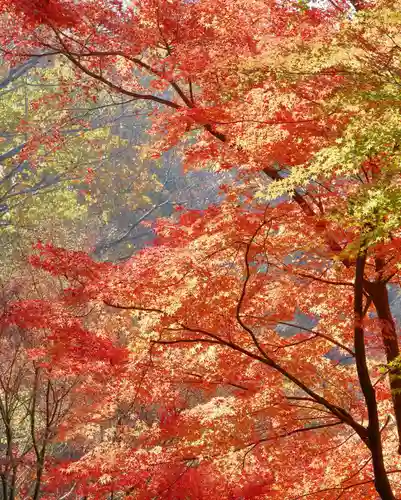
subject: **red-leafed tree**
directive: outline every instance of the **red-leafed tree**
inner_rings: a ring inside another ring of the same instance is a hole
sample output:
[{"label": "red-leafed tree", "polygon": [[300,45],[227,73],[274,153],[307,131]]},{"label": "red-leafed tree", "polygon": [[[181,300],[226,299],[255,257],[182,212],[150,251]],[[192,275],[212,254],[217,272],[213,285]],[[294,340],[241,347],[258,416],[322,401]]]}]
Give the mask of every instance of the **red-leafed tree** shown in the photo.
[{"label": "red-leafed tree", "polygon": [[[43,300],[21,300],[21,295],[27,293],[27,283],[15,282],[2,286],[0,326],[1,330],[0,407],[0,431],[1,435],[0,464],[1,498],[8,500],[27,497],[36,499],[43,498],[45,484],[50,471],[62,464],[69,463],[71,459],[84,454],[85,444],[77,433],[67,436],[70,428],[78,429],[79,423],[91,421],[89,416],[108,399],[104,386],[107,380],[116,377],[117,371],[121,374],[126,362],[126,351],[122,348],[116,348],[110,342],[85,330],[75,316],[67,313],[65,307]],[[64,490],[57,489],[61,497]],[[71,492],[76,486],[72,483]]]},{"label": "red-leafed tree", "polygon": [[[396,0],[330,1],[313,7],[306,2],[224,0],[119,2],[114,0],[36,2],[31,10],[25,1],[5,2],[4,51],[8,58],[23,58],[30,54],[60,54],[75,68],[77,81],[89,94],[101,89],[154,103],[151,133],[155,135],[153,155],[180,143],[187,168],[235,169],[238,182],[222,186],[225,201],[202,212],[183,212],[157,223],[158,242],[121,266],[92,262],[87,256],[47,246],[38,248],[33,264],[70,280],[62,302],[67,309],[85,306],[96,309],[85,320],[109,339],[100,352],[106,356],[118,340],[116,323],[108,324],[110,311],[119,311],[130,353],[124,375],[115,373],[114,405],[120,412],[113,437],[64,469],[59,467],[48,480],[49,492],[65,476],[76,483],[76,492],[89,498],[123,495],[133,498],[372,498],[393,499],[400,495],[401,383],[399,346],[396,318],[389,299],[389,286],[399,286],[401,207],[400,174],[400,2]],[[70,349],[81,339],[80,359],[93,359],[89,330],[63,330],[63,344]],[[100,321],[96,314],[102,306],[109,312]]]}]

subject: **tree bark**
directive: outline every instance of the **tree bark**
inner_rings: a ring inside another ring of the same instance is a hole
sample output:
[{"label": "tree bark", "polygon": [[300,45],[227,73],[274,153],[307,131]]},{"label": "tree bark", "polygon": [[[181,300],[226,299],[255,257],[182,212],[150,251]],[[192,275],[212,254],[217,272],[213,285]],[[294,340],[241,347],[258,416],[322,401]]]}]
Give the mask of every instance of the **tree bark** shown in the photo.
[{"label": "tree bark", "polygon": [[[364,281],[364,287],[371,298],[374,305],[381,324],[381,331],[383,344],[386,356],[387,363],[394,361],[400,354],[397,334],[393,317],[390,308],[387,288],[385,282],[373,282]],[[389,379],[392,397],[394,411],[397,427],[399,444],[397,453],[401,454],[401,374],[399,370],[395,370],[390,373]]]},{"label": "tree bark", "polygon": [[358,377],[367,408],[369,421],[368,428],[368,446],[371,452],[374,472],[374,481],[375,487],[382,500],[395,500],[395,498],[384,465],[380,428],[375,390],[370,379],[366,358],[365,341],[363,323],[363,302],[364,280],[364,271],[366,260],[366,251],[361,251],[357,259],[356,264],[354,298],[354,348]]}]

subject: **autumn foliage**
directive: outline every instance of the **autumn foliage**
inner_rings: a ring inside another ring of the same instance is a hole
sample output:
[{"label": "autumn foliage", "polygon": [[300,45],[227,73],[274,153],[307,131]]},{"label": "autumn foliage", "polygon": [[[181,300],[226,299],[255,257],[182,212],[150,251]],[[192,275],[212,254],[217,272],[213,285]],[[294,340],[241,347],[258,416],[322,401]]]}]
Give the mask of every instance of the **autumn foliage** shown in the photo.
[{"label": "autumn foliage", "polygon": [[[80,379],[71,411],[53,427],[45,443],[63,442],[81,453],[70,459],[38,457],[36,498],[83,498],[181,499],[304,498],[395,499],[401,495],[401,363],[397,320],[400,311],[390,299],[398,289],[401,253],[400,100],[401,69],[399,0],[309,2],[262,0],[152,0],[125,2],[101,0],[30,2],[17,0],[2,3],[4,54],[11,64],[31,55],[63,58],[72,68],[77,92],[93,97],[100,91],[147,103],[153,142],[146,152],[153,158],[174,147],[180,152],[185,170],[207,169],[232,173],[232,182],[220,185],[220,202],[198,211],[179,208],[171,218],[158,219],[152,226],[157,240],[122,264],[96,261],[86,254],[39,243],[32,252],[29,263],[60,282],[62,291],[51,298],[11,300],[3,308],[1,325],[38,335],[35,345],[26,346],[28,358],[55,384],[68,377]],[[7,482],[16,455],[8,451]],[[62,87],[59,95],[71,101],[70,86]]]}]

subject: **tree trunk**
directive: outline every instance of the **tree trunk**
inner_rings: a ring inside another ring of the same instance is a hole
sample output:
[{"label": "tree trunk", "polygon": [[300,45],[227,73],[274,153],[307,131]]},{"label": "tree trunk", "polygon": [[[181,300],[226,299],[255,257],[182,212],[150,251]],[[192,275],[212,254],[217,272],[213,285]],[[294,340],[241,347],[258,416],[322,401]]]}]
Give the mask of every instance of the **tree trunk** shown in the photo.
[{"label": "tree trunk", "polygon": [[384,465],[379,418],[375,390],[372,384],[370,377],[366,359],[365,339],[363,323],[364,308],[363,303],[364,279],[364,272],[366,260],[366,252],[361,252],[357,259],[356,264],[354,296],[354,346],[356,365],[360,386],[364,397],[368,413],[368,445],[371,452],[374,472],[374,481],[375,487],[382,500],[395,500],[395,498]]},{"label": "tree trunk", "polygon": [[[396,500],[392,490],[384,465],[382,451],[380,431],[378,429],[378,434],[370,436],[370,449],[372,454],[372,458],[374,474],[374,485],[382,500]],[[368,434],[371,434],[370,429]]]},{"label": "tree trunk", "polygon": [[[371,283],[365,281],[364,287],[371,297],[381,324],[382,339],[386,357],[387,363],[392,363],[400,354],[398,340],[394,320],[390,309],[388,293],[386,283],[382,282]],[[397,453],[401,454],[401,372],[398,370],[390,373],[389,378],[395,418],[397,426],[399,444]]]}]

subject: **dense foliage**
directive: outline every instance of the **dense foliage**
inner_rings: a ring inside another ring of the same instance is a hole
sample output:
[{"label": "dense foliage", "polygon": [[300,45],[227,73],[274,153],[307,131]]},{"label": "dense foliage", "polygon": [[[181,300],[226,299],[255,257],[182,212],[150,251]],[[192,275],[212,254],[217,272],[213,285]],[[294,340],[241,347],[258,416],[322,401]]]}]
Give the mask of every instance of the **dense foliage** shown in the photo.
[{"label": "dense foliage", "polygon": [[[32,59],[53,58],[66,66],[56,78],[52,119],[40,114],[49,104],[39,95],[34,102],[29,127],[32,139],[21,147],[22,161],[38,159],[38,144],[63,149],[62,123],[77,119],[76,104],[80,101],[120,106],[123,99],[135,104],[145,116],[151,141],[143,139],[142,155],[154,160],[173,147],[187,171],[227,172],[210,205],[191,209],[175,200],[175,210],[151,222],[140,216],[134,226],[152,228],[153,240],[122,262],[100,261],[80,250],[38,242],[29,260],[45,291],[37,295],[26,282],[6,288],[1,321],[5,356],[0,411],[5,430],[1,478],[4,498],[130,498],[137,499],[254,498],[395,499],[401,495],[401,363],[396,308],[389,298],[400,289],[401,196],[400,167],[401,3],[397,0],[307,2],[264,0],[138,0],[2,1],[2,55],[12,69]],[[122,185],[110,182],[116,167],[108,163],[98,174],[91,170],[90,182],[105,194],[98,207],[107,206],[107,184],[112,199]],[[131,156],[145,176],[134,197],[149,196],[154,172],[140,154]],[[64,175],[66,157],[54,167]],[[160,193],[168,186],[157,181],[154,190]],[[89,159],[94,152],[90,141],[84,155]],[[160,198],[145,213],[164,203]],[[82,147],[80,136],[72,153]]]}]

